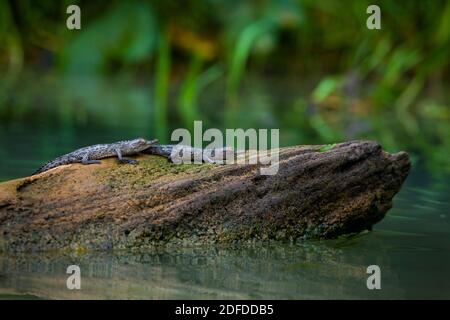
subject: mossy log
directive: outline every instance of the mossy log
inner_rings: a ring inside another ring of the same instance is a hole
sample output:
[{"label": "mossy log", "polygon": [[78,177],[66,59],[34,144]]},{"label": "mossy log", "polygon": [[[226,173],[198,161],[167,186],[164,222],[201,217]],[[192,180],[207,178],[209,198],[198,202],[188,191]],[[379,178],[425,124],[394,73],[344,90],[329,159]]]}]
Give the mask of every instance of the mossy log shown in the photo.
[{"label": "mossy log", "polygon": [[145,155],[137,157],[139,165],[118,165],[114,159],[106,159],[99,165],[73,164],[59,167],[37,175],[0,184],[0,250],[11,251],[144,249],[158,245],[184,245],[274,240],[296,241],[311,238],[330,238],[367,229],[382,219],[392,204],[392,198],[398,192],[410,169],[409,156],[404,152],[390,154],[382,150],[378,143],[370,141],[353,141],[339,144],[330,149],[322,146],[298,146],[280,149],[280,161],[278,174],[266,176],[260,174],[260,165],[238,164],[218,165],[204,164],[176,165],[159,156]]}]

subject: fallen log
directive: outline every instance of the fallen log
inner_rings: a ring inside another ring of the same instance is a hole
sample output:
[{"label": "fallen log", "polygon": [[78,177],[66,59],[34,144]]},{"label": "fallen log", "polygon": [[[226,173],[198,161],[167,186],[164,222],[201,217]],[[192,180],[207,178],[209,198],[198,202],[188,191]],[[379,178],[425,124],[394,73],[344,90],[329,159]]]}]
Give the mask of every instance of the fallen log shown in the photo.
[{"label": "fallen log", "polygon": [[381,220],[392,205],[392,198],[398,192],[410,169],[409,156],[404,152],[390,154],[382,150],[378,143],[370,141],[354,141],[338,144],[330,149],[322,146],[298,146],[281,149],[278,174],[266,176],[260,174],[260,165],[230,164],[226,165],[190,164],[176,165],[159,156],[147,155],[137,157],[140,165],[117,165],[114,159],[106,159],[99,165],[73,164],[59,167],[37,175],[0,184],[0,251],[89,250],[132,249],[140,250],[158,245],[186,245],[274,240],[291,241],[314,238],[331,238],[368,229]]}]

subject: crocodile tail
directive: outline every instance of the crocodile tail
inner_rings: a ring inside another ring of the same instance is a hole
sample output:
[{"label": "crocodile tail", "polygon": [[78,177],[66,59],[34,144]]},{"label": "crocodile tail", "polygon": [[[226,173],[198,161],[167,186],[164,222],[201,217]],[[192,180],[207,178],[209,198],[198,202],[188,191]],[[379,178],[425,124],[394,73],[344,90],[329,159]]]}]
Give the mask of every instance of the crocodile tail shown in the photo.
[{"label": "crocodile tail", "polygon": [[51,169],[65,164],[69,164],[70,163],[70,159],[64,157],[60,157],[46,163],[33,173],[32,175],[34,175],[47,171]]},{"label": "crocodile tail", "polygon": [[58,165],[51,165],[55,162],[51,161],[53,162],[48,162],[42,166],[31,175],[36,175],[46,171],[53,168],[57,166]]}]

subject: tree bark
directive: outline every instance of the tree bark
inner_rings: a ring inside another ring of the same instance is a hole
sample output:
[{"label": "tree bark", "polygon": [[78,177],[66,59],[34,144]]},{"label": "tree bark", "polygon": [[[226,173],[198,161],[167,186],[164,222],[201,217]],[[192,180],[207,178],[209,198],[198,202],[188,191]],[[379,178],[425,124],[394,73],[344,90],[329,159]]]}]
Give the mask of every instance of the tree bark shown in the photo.
[{"label": "tree bark", "polygon": [[409,156],[404,152],[390,154],[383,151],[378,143],[370,141],[353,141],[339,144],[327,151],[321,151],[323,146],[298,146],[280,149],[279,173],[271,176],[260,175],[260,165],[231,164],[227,165],[174,165],[162,157],[147,155],[138,157],[139,165],[117,165],[114,159],[106,159],[99,165],[69,165],[56,168],[41,174],[0,184],[0,251],[75,250],[143,249],[159,245],[188,245],[210,243],[229,243],[264,240],[281,240],[294,241],[312,238],[331,238],[368,229],[381,220],[392,205],[392,198],[398,192],[410,169]]}]

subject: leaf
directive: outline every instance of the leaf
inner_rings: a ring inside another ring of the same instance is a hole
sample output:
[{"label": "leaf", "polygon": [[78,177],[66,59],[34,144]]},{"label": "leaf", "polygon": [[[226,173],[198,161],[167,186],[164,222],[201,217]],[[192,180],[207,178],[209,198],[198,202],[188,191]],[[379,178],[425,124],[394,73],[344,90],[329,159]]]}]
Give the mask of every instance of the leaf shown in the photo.
[{"label": "leaf", "polygon": [[314,102],[319,103],[323,101],[335,91],[338,86],[339,82],[336,79],[328,77],[328,78],[323,79],[319,84],[314,90],[312,94]]},{"label": "leaf", "polygon": [[325,152],[330,150],[334,148],[337,144],[335,142],[334,144],[330,144],[326,145],[318,150],[320,151],[318,152]]}]

